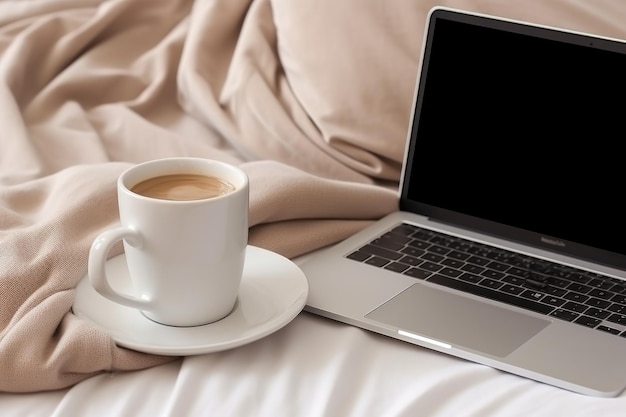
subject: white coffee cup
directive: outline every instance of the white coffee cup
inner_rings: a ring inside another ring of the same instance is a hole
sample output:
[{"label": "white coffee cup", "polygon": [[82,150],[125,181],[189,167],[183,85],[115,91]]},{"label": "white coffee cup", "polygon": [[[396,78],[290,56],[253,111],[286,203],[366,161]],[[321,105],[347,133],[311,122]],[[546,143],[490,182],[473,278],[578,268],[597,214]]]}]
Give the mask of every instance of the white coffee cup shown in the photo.
[{"label": "white coffee cup", "polygon": [[[121,226],[104,231],[94,240],[89,254],[88,273],[92,285],[97,292],[114,302],[141,310],[146,317],[158,323],[174,326],[197,326],[217,321],[228,315],[235,306],[241,281],[248,237],[249,184],[247,174],[237,167],[217,161],[199,158],[175,157],[146,162],[132,167],[121,174],[117,182],[117,190]],[[107,278],[105,266],[110,250],[122,239],[134,294],[125,294],[113,289]],[[209,198],[205,194],[169,197],[183,200],[175,200],[143,195],[132,190],[142,182],[155,177],[171,176],[152,188],[157,191],[173,182],[172,192],[210,190],[216,186],[215,182],[203,183],[204,179],[193,175],[219,179],[223,182],[217,186],[226,192]],[[180,185],[186,180],[197,182]],[[178,174],[184,174],[190,178],[183,178]]]}]

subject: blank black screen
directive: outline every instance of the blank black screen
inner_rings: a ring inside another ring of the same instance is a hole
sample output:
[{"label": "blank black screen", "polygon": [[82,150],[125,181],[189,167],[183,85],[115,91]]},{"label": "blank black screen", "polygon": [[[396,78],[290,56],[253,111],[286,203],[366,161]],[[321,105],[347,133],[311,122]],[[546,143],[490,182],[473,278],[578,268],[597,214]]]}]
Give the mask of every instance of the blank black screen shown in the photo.
[{"label": "blank black screen", "polygon": [[479,27],[462,21],[439,18],[430,26],[431,40],[423,65],[409,154],[414,161],[405,181],[404,204],[415,207],[426,207],[429,213],[443,213],[458,221],[473,219],[475,224],[518,234],[524,240],[547,236],[619,254],[626,254],[623,194],[623,143],[626,120],[623,102],[626,98],[626,47],[619,42],[593,39],[543,28],[525,28],[520,25],[497,22],[490,27]]}]

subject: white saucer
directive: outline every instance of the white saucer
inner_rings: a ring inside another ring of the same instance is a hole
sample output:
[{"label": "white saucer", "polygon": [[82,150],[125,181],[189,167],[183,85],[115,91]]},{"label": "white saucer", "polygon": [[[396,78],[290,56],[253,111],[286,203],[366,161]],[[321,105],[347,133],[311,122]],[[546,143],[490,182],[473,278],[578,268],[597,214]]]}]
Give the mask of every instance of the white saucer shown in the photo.
[{"label": "white saucer", "polygon": [[[234,348],[257,340],[279,330],[295,318],[304,307],[308,293],[308,281],[300,268],[288,259],[271,251],[248,245],[238,301],[233,311],[225,318],[210,324],[194,327],[173,327],[159,324],[148,319],[138,310],[120,305],[105,298],[94,290],[87,275],[79,282],[72,310],[78,317],[92,322],[106,329],[118,345],[138,351],[163,355],[183,356],[214,352]],[[113,287],[121,291],[133,292],[124,253],[107,261],[106,268]]]}]

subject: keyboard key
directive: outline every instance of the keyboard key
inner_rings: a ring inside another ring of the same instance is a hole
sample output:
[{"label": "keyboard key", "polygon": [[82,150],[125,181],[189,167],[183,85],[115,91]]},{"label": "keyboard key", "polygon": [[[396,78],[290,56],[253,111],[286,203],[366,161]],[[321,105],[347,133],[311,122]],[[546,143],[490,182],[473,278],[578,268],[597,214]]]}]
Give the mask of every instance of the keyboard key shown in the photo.
[{"label": "keyboard key", "polygon": [[520,268],[516,267],[512,267],[507,270],[507,273],[511,275],[512,275],[525,279],[528,275],[528,274],[527,270]]},{"label": "keyboard key", "polygon": [[601,289],[605,290],[609,290],[614,284],[611,282],[603,279],[597,278],[591,280],[588,284],[590,286]]},{"label": "keyboard key", "polygon": [[614,303],[615,304],[611,304],[607,309],[607,311],[610,311],[615,313],[626,314],[626,305]]},{"label": "keyboard key", "polygon": [[397,252],[398,251],[404,247],[404,243],[393,241],[394,240],[379,238],[381,239],[378,239],[372,240],[372,245],[374,245]]},{"label": "keyboard key", "polygon": [[411,237],[424,241],[429,241],[433,236],[435,232],[428,231],[421,229],[420,229],[411,235]]},{"label": "keyboard key", "polygon": [[387,243],[391,242],[398,243],[404,246],[412,240],[414,240],[405,235],[397,233],[392,232],[388,232],[383,235],[377,239],[373,239],[372,243],[383,243],[387,242]]},{"label": "keyboard key", "polygon": [[396,252],[383,248],[369,244],[359,249],[364,252],[384,258],[390,260],[396,260],[402,257],[402,255]]},{"label": "keyboard key", "polygon": [[484,246],[480,244],[476,243],[472,243],[467,249],[466,252],[471,254],[476,255],[484,256]]},{"label": "keyboard key", "polygon": [[584,314],[588,316],[600,319],[604,319],[610,315],[611,314],[610,312],[605,310],[592,307],[586,310]]},{"label": "keyboard key", "polygon": [[426,249],[432,245],[430,244],[422,241],[416,240],[414,240],[408,243],[409,246],[421,249]]},{"label": "keyboard key", "polygon": [[561,309],[556,309],[549,315],[563,320],[569,321],[572,321],[576,319],[579,315],[579,314],[571,312],[566,310]]},{"label": "keyboard key", "polygon": [[596,298],[591,298],[585,302],[585,304],[596,307],[605,309],[605,308],[609,307],[611,303],[609,301],[603,300]]},{"label": "keyboard key", "polygon": [[489,269],[490,269],[502,272],[504,272],[511,268],[510,266],[503,263],[492,261],[485,266]]},{"label": "keyboard key", "polygon": [[358,261],[360,262],[365,260],[371,256],[370,254],[360,251],[356,250],[358,251],[353,252],[347,256],[347,258]]},{"label": "keyboard key", "polygon": [[406,255],[399,259],[399,262],[409,265],[413,266],[417,266],[423,262],[424,261],[413,256],[407,255]]},{"label": "keyboard key", "polygon": [[440,255],[444,255],[451,251],[450,249],[440,246],[434,245],[428,248],[427,251],[430,252],[436,253]]},{"label": "keyboard key", "polygon": [[404,234],[400,234],[392,232],[388,232],[371,242],[373,243],[378,241],[383,242],[392,242],[399,243],[403,245],[407,244],[408,242],[412,241],[412,239]]},{"label": "keyboard key", "polygon": [[466,273],[465,273],[458,277],[460,278],[461,280],[469,282],[476,283],[480,282],[482,279],[483,278],[477,275]]},{"label": "keyboard key", "polygon": [[401,253],[412,256],[417,257],[419,257],[425,253],[425,251],[421,249],[419,249],[412,247],[406,247],[401,250]]},{"label": "keyboard key", "polygon": [[463,274],[463,272],[457,269],[446,267],[439,271],[439,273],[447,276],[455,278]]},{"label": "keyboard key", "polygon": [[489,263],[489,260],[487,259],[481,258],[476,256],[472,256],[465,261],[467,262],[476,265],[484,266],[485,265]]},{"label": "keyboard key", "polygon": [[506,251],[501,249],[497,249],[493,248],[487,255],[486,257],[493,260],[500,262],[504,262],[512,256],[512,254]]},{"label": "keyboard key", "polygon": [[421,279],[425,279],[429,276],[432,275],[432,272],[427,271],[416,268],[411,268],[409,269],[404,271],[403,274],[414,278]]},{"label": "keyboard key", "polygon": [[388,233],[392,233],[405,236],[409,236],[415,233],[418,229],[418,228],[412,225],[406,224],[401,224]]},{"label": "keyboard key", "polygon": [[505,276],[505,274],[501,272],[487,269],[480,274],[491,279],[499,280]]},{"label": "keyboard key", "polygon": [[620,283],[616,283],[615,285],[610,288],[611,291],[618,294],[626,294],[626,285],[624,284],[620,281]]},{"label": "keyboard key", "polygon": [[547,296],[541,300],[544,303],[557,307],[562,306],[565,302],[565,300],[557,297]]},{"label": "keyboard key", "polygon": [[480,280],[479,285],[481,285],[487,287],[496,289],[504,285],[502,282],[495,280],[487,278]]},{"label": "keyboard key", "polygon": [[591,290],[591,287],[577,283],[572,283],[566,288],[571,291],[576,291],[576,292],[585,294]]},{"label": "keyboard key", "polygon": [[540,301],[545,295],[543,293],[531,290],[527,290],[520,294],[522,295],[520,296],[538,301]]},{"label": "keyboard key", "polygon": [[444,258],[444,257],[433,253],[427,252],[420,257],[423,259],[432,262],[437,263],[441,262]]},{"label": "keyboard key", "polygon": [[551,286],[562,288],[566,288],[570,283],[571,282],[561,278],[551,277],[547,280]]},{"label": "keyboard key", "polygon": [[617,329],[602,325],[595,328],[598,330],[604,331],[615,335],[619,334],[621,332]]},{"label": "keyboard key", "polygon": [[617,294],[618,295],[614,295],[611,299],[612,302],[619,304],[626,305],[626,297],[625,295]]},{"label": "keyboard key", "polygon": [[527,270],[529,266],[530,263],[528,257],[518,254],[516,254],[510,258],[507,262],[508,264],[519,268],[523,270]]},{"label": "keyboard key", "polygon": [[434,272],[438,271],[444,267],[435,263],[429,262],[428,261],[419,265],[419,268],[422,269],[426,270],[430,272]]},{"label": "keyboard key", "polygon": [[611,298],[614,294],[610,292],[604,290],[598,289],[594,289],[589,292],[590,296],[607,300]]},{"label": "keyboard key", "polygon": [[[430,239],[430,243],[437,245],[443,249],[451,244],[454,240],[455,239],[451,238],[441,235],[434,237]],[[450,251],[450,249],[446,249],[446,253]]]},{"label": "keyboard key", "polygon": [[397,272],[402,272],[411,267],[407,264],[403,264],[398,262],[391,262],[384,266],[384,269],[386,269]]},{"label": "keyboard key", "polygon": [[620,314],[612,314],[611,316],[607,318],[607,322],[608,321],[619,324],[626,325],[626,315]]},{"label": "keyboard key", "polygon": [[564,298],[581,303],[589,299],[589,297],[578,293],[572,292],[568,292],[568,293],[564,295]]},{"label": "keyboard key", "polygon": [[469,258],[471,256],[468,254],[457,251],[453,251],[447,254],[448,258],[456,259],[459,260],[463,261]]},{"label": "keyboard key", "polygon": [[452,249],[460,251],[464,253],[467,253],[468,248],[472,246],[467,242],[461,239],[457,239],[457,240],[452,242],[449,246]]},{"label": "keyboard key", "polygon": [[588,283],[592,279],[590,277],[581,273],[573,273],[569,274],[568,279],[575,281],[579,283],[584,284]]},{"label": "keyboard key", "polygon": [[523,285],[525,281],[525,279],[509,275],[508,275],[503,278],[502,279],[503,282],[505,282],[516,285]]},{"label": "keyboard key", "polygon": [[478,266],[469,264],[465,264],[461,269],[464,271],[475,274],[479,274],[485,270],[485,268]]},{"label": "keyboard key", "polygon": [[545,293],[558,297],[563,297],[567,292],[566,290],[549,285],[548,287],[542,289]]},{"label": "keyboard key", "polygon": [[548,283],[544,281],[538,281],[534,279],[529,278],[525,280],[524,285],[527,287],[539,290],[543,290],[548,287]]},{"label": "keyboard key", "polygon": [[442,264],[452,268],[459,269],[465,264],[461,261],[454,259],[447,258],[440,263]]},{"label": "keyboard key", "polygon": [[373,256],[365,261],[366,264],[378,267],[382,267],[390,262],[389,260],[375,256]]},{"label": "keyboard key", "polygon": [[589,327],[593,328],[602,322],[599,319],[585,316],[581,316],[574,320],[575,323],[583,325]]},{"label": "keyboard key", "polygon": [[574,302],[568,302],[563,305],[563,309],[579,313],[581,313],[588,309],[589,307],[583,304]]},{"label": "keyboard key", "polygon": [[500,289],[501,291],[516,295],[518,295],[525,290],[524,288],[517,286],[509,284],[504,284]]}]

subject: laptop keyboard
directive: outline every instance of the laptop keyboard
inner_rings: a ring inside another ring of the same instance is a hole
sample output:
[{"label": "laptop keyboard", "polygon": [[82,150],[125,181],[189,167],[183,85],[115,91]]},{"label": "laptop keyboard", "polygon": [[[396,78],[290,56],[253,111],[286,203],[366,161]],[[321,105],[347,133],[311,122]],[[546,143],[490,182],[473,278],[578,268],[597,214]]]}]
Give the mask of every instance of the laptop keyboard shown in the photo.
[{"label": "laptop keyboard", "polygon": [[554,263],[540,259],[407,224],[401,224],[346,256],[351,259],[420,279],[564,320],[620,336],[626,337],[626,283],[618,279]]}]

